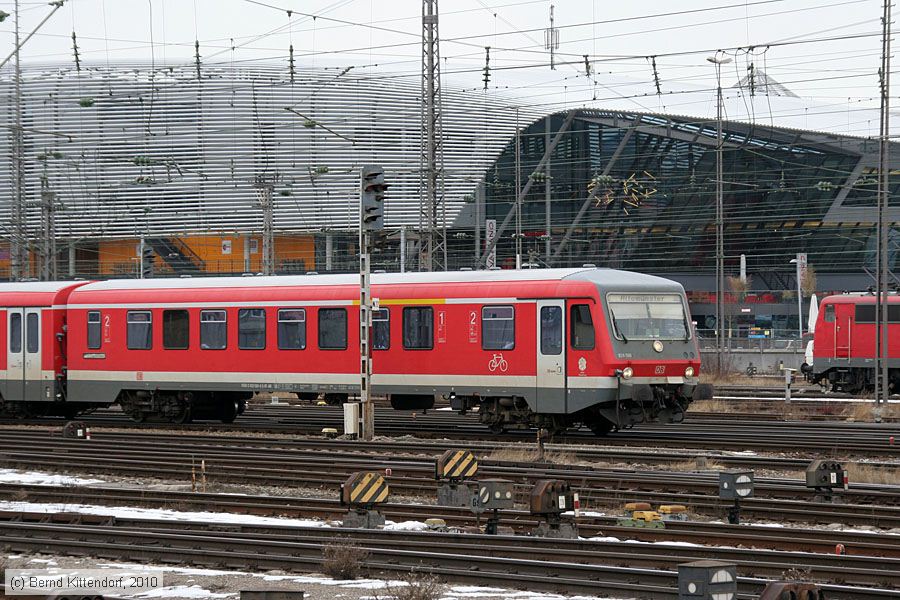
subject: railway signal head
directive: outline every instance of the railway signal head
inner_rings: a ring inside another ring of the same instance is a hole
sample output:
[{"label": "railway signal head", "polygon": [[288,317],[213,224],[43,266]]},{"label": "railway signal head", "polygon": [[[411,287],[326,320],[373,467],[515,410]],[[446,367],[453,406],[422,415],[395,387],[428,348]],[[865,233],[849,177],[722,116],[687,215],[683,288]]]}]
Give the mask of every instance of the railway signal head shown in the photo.
[{"label": "railway signal head", "polygon": [[729,470],[719,472],[719,498],[725,500],[737,500],[752,497],[754,489],[754,471]]},{"label": "railway signal head", "polygon": [[385,191],[388,187],[384,180],[384,171],[380,166],[368,165],[361,169],[361,195],[360,206],[362,231],[368,233],[378,232],[384,229],[384,212],[383,207]]},{"label": "railway signal head", "polygon": [[710,560],[704,560],[678,565],[678,600],[731,600],[737,597],[737,586],[736,565]]}]

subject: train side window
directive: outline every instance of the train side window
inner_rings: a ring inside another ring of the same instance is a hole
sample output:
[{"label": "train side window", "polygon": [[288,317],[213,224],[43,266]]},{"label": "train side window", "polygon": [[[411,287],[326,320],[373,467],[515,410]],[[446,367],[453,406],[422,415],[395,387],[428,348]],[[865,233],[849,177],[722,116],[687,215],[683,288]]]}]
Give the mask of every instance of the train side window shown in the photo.
[{"label": "train side window", "polygon": [[126,341],[128,349],[147,350],[152,349],[152,313],[149,311],[128,311],[126,316],[127,326],[127,330]]},{"label": "train side window", "polygon": [[238,343],[239,349],[264,349],[266,344],[266,317],[264,309],[239,309],[238,314]]},{"label": "train side window", "polygon": [[318,311],[318,345],[320,349],[336,349],[343,350],[347,348],[347,313],[346,309],[340,308],[329,309],[321,308]]},{"label": "train side window", "polygon": [[301,350],[306,348],[306,313],[305,309],[280,309],[278,312],[278,348],[282,350]]},{"label": "train side window", "polygon": [[876,305],[872,304],[858,304],[855,308],[855,323],[874,323],[876,319]]},{"label": "train side window", "polygon": [[831,323],[835,322],[836,317],[835,316],[835,308],[833,304],[828,304],[830,305],[826,305],[824,315],[824,322]]},{"label": "train side window", "polygon": [[224,349],[227,347],[227,315],[225,310],[203,310],[200,314],[200,345],[201,349],[209,349],[213,350]]},{"label": "train side window", "polygon": [[482,350],[510,350],[515,348],[515,315],[513,306],[483,306],[482,311]]},{"label": "train side window", "polygon": [[10,353],[22,353],[22,315],[19,313],[12,313],[10,317],[9,344]]},{"label": "train side window", "polygon": [[433,349],[433,307],[407,307],[403,309],[403,345],[405,349]]},{"label": "train side window", "polygon": [[187,349],[189,346],[189,315],[187,310],[163,310],[163,345],[164,349]]},{"label": "train side window", "polygon": [[571,342],[572,348],[580,350],[593,350],[595,347],[595,334],[589,305],[585,304],[577,304],[571,306],[570,314],[571,328]]},{"label": "train side window", "polygon": [[39,315],[36,313],[29,313],[26,318],[26,351],[29,353],[35,353],[39,352],[39,338],[40,334],[39,321]]},{"label": "train side window", "polygon": [[388,350],[390,346],[390,313],[388,308],[384,308],[373,311],[372,320],[372,350]]},{"label": "train side window", "polygon": [[900,305],[892,305],[894,304],[888,306],[888,323],[900,323]]},{"label": "train side window", "polygon": [[87,314],[87,349],[97,349],[101,348],[101,343],[102,339],[101,332],[101,311],[89,311]]}]

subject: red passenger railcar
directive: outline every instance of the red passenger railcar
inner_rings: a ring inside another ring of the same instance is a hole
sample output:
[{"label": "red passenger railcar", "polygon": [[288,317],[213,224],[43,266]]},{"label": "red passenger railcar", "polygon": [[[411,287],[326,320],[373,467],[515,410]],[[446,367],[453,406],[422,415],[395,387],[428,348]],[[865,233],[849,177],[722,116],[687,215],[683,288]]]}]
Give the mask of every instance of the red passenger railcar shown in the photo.
[{"label": "red passenger railcar", "polygon": [[[700,365],[699,352],[690,328],[684,291],[676,282],[634,273],[603,269],[557,269],[549,270],[390,274],[372,276],[372,293],[379,303],[372,324],[373,393],[387,395],[395,409],[429,409],[437,395],[446,396],[458,411],[478,410],[482,421],[497,430],[538,426],[556,430],[582,423],[601,433],[647,420],[679,421],[692,397]],[[288,389],[308,398],[323,393],[329,402],[343,402],[358,389],[359,326],[358,277],[347,275],[312,276],[98,281],[76,288],[68,299],[66,403],[89,405],[119,403],[135,420],[158,414],[179,422],[204,417],[231,421],[255,391]]]},{"label": "red passenger railcar", "polygon": [[66,350],[66,305],[70,292],[86,282],[24,282],[0,284],[0,338],[3,342],[3,349],[0,353],[0,407],[4,412],[18,416],[37,416],[51,414],[71,416],[83,408],[65,404]]},{"label": "red passenger railcar", "polygon": [[[876,337],[876,298],[872,293],[830,295],[821,301],[815,327],[812,364],[805,364],[803,368],[809,380],[815,383],[825,383],[835,391],[854,393],[874,388]],[[889,380],[893,391],[900,389],[900,297],[892,294],[888,296],[888,322],[887,327]]]}]

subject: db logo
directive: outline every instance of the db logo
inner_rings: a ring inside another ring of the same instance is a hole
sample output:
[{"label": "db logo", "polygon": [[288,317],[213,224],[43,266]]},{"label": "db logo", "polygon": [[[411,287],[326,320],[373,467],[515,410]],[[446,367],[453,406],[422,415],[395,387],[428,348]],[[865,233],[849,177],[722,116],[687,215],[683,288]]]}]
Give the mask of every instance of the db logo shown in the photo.
[{"label": "db logo", "polygon": [[664,375],[665,373],[666,366],[664,365],[659,365],[655,367],[655,374],[658,375]]}]

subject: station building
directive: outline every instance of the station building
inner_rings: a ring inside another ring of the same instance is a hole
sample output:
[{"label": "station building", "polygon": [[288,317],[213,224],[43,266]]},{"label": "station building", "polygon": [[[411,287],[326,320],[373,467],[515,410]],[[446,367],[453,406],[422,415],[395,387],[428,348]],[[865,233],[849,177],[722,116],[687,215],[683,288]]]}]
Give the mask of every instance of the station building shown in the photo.
[{"label": "station building", "polygon": [[[28,243],[34,277],[51,205],[59,277],[137,277],[140,239],[153,249],[154,276],[257,273],[261,268],[262,202],[271,188],[276,273],[355,270],[359,167],[368,163],[383,165],[389,185],[385,222],[389,233],[374,263],[387,270],[416,269],[416,232],[420,229],[421,97],[417,78],[381,77],[341,69],[291,73],[277,67],[173,66],[151,70],[144,65],[75,68],[43,65],[24,69],[22,91],[22,160]],[[443,91],[444,189],[450,268],[515,267],[517,253],[523,266],[606,266],[663,275],[685,284],[700,331],[714,329],[717,127],[714,119],[618,110],[575,109],[540,111],[517,106],[516,99],[445,87]],[[873,284],[878,145],[873,139],[738,121],[723,122],[723,198],[729,329],[735,337],[788,337],[798,329],[796,268],[789,260],[802,254],[816,275],[800,282],[800,295],[865,288]],[[0,220],[11,222],[13,143],[9,133],[0,138]],[[15,107],[8,71],[0,80],[0,97],[7,108]],[[889,232],[890,268],[896,267],[900,232],[892,225]],[[891,195],[895,198],[900,150],[892,150]],[[0,246],[0,279],[9,275],[9,246]],[[484,253],[486,237],[496,224],[495,252]],[[14,110],[2,111],[5,131],[14,131]],[[900,206],[892,202],[888,217],[895,226],[900,219]],[[750,278],[745,283],[738,278],[742,261]],[[401,230],[408,246],[400,251]]]}]

